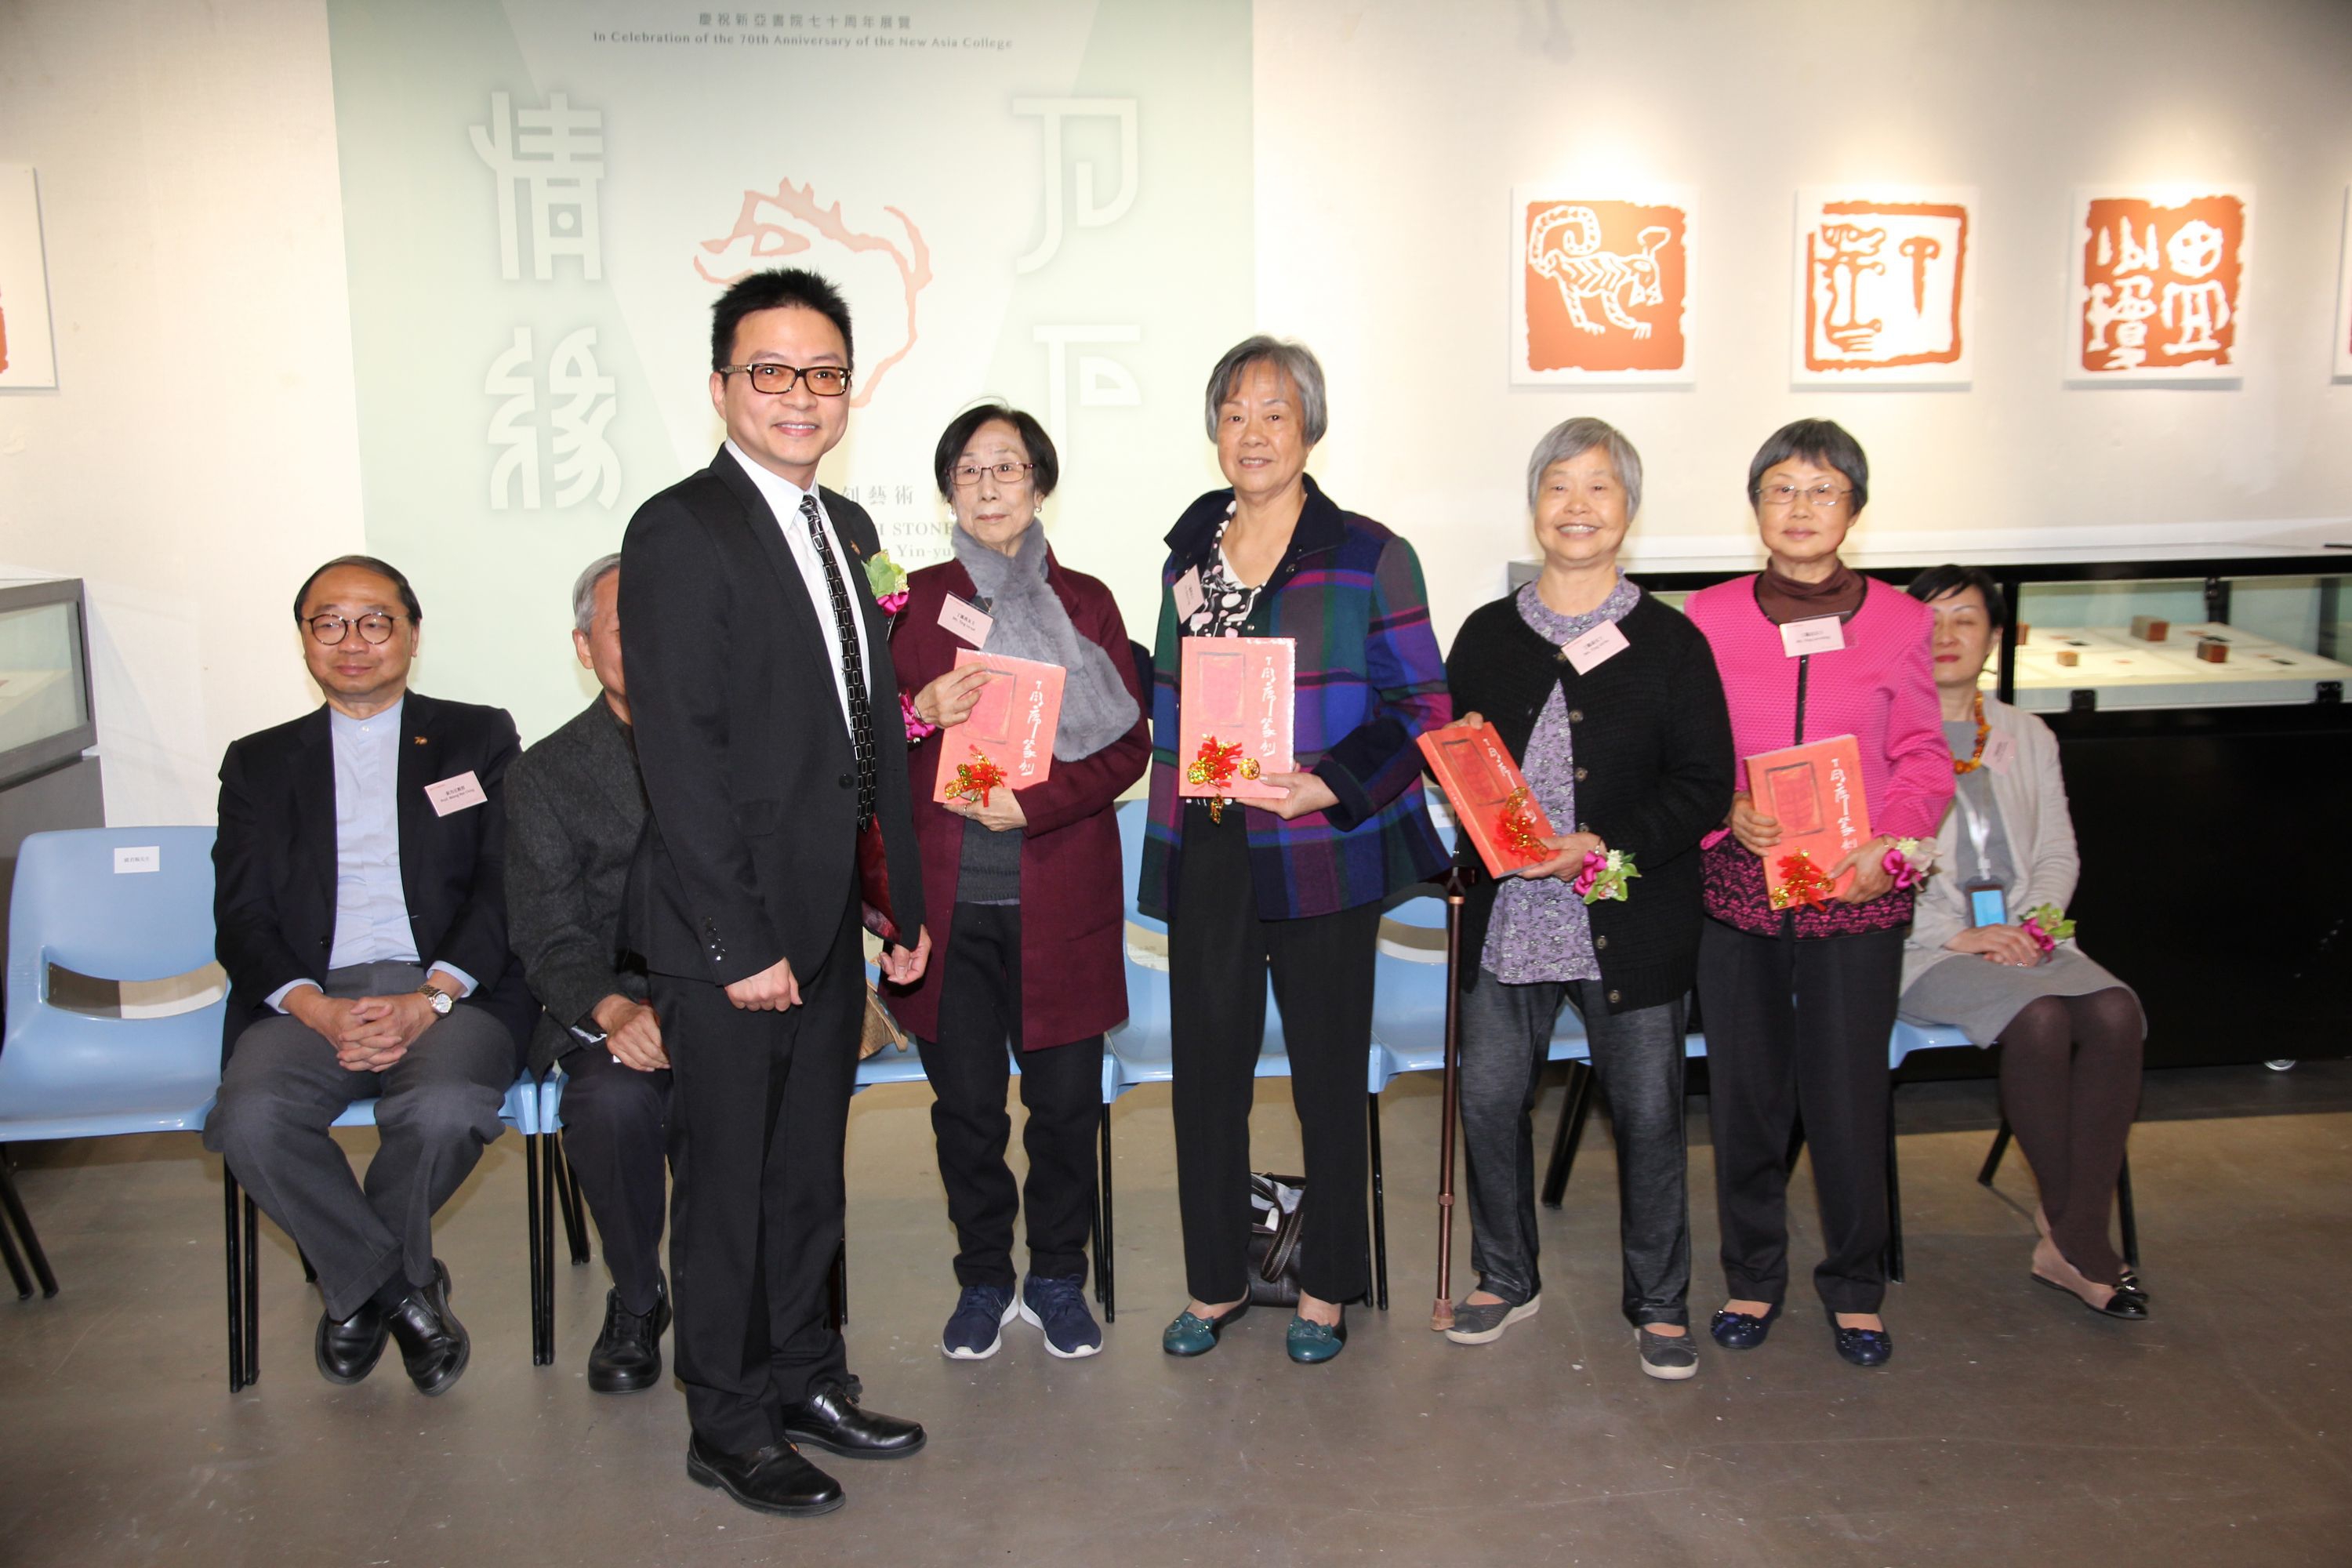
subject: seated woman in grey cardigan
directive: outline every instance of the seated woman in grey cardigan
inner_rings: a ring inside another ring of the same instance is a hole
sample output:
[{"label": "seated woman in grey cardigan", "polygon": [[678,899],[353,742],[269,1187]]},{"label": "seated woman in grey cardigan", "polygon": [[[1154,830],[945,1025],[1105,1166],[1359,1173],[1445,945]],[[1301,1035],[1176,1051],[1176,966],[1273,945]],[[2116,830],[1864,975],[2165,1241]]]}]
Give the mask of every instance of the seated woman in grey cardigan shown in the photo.
[{"label": "seated woman in grey cardigan", "polygon": [[[1581,1016],[1596,1077],[1609,1101],[1620,1166],[1622,1312],[1633,1327],[1643,1372],[1675,1381],[1696,1372],[1685,1307],[1690,1270],[1683,1102],[1686,994],[1694,983],[1702,918],[1699,840],[1725,819],[1734,792],[1733,747],[1726,701],[1709,644],[1682,615],[1643,592],[1615,563],[1642,489],[1641,458],[1619,431],[1592,417],[1563,422],[1538,441],[1527,470],[1529,507],[1543,568],[1538,580],[1472,613],[1451,647],[1446,672],[1455,711],[1493,724],[1555,828],[1545,860],[1472,888],[1463,913],[1459,965],[1462,1104],[1477,1288],[1454,1308],[1454,1342],[1485,1344],[1538,1309],[1539,1287],[1530,1111],[1562,1005]],[[1589,852],[1625,851],[1640,873],[1625,899],[1585,902],[1575,886]],[[1457,858],[1466,869],[1482,865],[1466,832]]]},{"label": "seated woman in grey cardigan", "polygon": [[1958,785],[1939,833],[1938,871],[1921,890],[1905,957],[1900,1014],[1915,1023],[1956,1026],[1979,1046],[2000,1045],[2000,1100],[2042,1191],[2032,1278],[2074,1295],[2102,1317],[2145,1320],[2148,1300],[2109,1240],[2109,1218],[2139,1091],[2145,1022],[2136,994],[2067,940],[2042,928],[2061,921],[2077,883],[2079,863],[2054,735],[2042,721],[1981,692],[1978,680],[2007,610],[1998,584],[1981,570],[1948,564],[1921,573],[1906,590],[1936,612],[1931,652]]}]

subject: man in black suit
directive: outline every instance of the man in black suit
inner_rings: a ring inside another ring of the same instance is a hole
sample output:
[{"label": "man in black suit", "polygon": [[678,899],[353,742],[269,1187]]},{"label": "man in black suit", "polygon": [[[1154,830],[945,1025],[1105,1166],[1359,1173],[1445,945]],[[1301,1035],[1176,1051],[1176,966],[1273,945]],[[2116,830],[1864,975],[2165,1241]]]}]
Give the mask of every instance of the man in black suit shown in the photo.
[{"label": "man in black suit", "polygon": [[523,752],[507,777],[506,890],[513,947],[543,1008],[532,1042],[531,1068],[541,1075],[559,1061],[568,1077],[561,1101],[565,1152],[598,1229],[613,1282],[602,1331],[589,1354],[587,1378],[593,1392],[621,1393],[653,1387],[663,1373],[659,1340],[671,1314],[657,1260],[666,1207],[664,1139],[672,1074],[643,964],[619,940],[625,889],[646,816],[623,666],[617,605],[620,556],[611,553],[590,563],[573,586],[574,652],[602,688],[587,709]]},{"label": "man in black suit", "polygon": [[[321,1374],[341,1384],[364,1379],[392,1336],[417,1388],[444,1393],[465,1370],[470,1342],[449,1308],[450,1279],[432,1252],[432,1219],[500,1131],[499,1109],[537,1008],[509,955],[501,879],[503,774],[518,751],[516,727],[502,710],[434,700],[406,689],[421,631],[421,606],[404,575],[380,560],[346,555],[318,569],[294,600],[307,665],[326,702],[310,715],[233,742],[223,761],[215,849],[217,953],[230,979],[222,1088],[203,1137],[315,1267],[325,1305],[313,1348]],[[353,1099],[378,1097],[379,1148],[362,1184],[330,1135],[329,1125]]]},{"label": "man in black suit", "polygon": [[710,467],[648,500],[625,535],[620,592],[626,675],[652,820],[630,878],[625,933],[646,960],[674,1076],[670,1136],[675,1354],[692,1423],[688,1476],[763,1512],[821,1513],[842,1504],[840,1486],[799,1454],[797,1443],[859,1458],[899,1458],[922,1447],[920,1426],[862,1410],[849,1394],[841,1339],[826,1321],[825,1280],[843,1236],[843,1152],[864,999],[861,918],[886,939],[881,968],[900,984],[919,978],[929,950],[887,625],[867,586],[863,563],[880,548],[871,519],[850,500],[817,488],[816,466],[846,431],[852,363],[849,313],[838,291],[814,273],[783,269],[741,279],[715,305],[710,395],[730,435]]}]

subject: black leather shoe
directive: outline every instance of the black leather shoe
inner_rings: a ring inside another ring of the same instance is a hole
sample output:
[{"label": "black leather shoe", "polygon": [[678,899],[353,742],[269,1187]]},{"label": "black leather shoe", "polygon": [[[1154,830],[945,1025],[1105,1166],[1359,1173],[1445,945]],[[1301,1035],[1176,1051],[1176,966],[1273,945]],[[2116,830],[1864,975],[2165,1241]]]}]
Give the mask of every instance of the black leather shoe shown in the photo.
[{"label": "black leather shoe", "polygon": [[1835,1312],[1831,1312],[1829,1318],[1837,1352],[1840,1357],[1851,1364],[1865,1368],[1883,1366],[1892,1358],[1892,1336],[1883,1330],[1876,1331],[1844,1327],[1837,1324]]},{"label": "black leather shoe", "polygon": [[790,1443],[778,1443],[745,1455],[721,1454],[698,1435],[690,1440],[687,1467],[688,1476],[698,1484],[723,1490],[747,1509],[783,1516],[813,1516],[840,1509],[845,1499],[838,1483],[799,1453]]},{"label": "black leather shoe", "polygon": [[926,1446],[926,1433],[919,1423],[862,1410],[836,1383],[811,1390],[804,1401],[783,1407],[782,1417],[784,1435],[790,1442],[815,1447],[843,1457],[860,1458],[895,1458],[912,1455]]},{"label": "black leather shoe", "polygon": [[417,1388],[426,1395],[438,1395],[453,1385],[465,1370],[470,1354],[469,1335],[449,1309],[450,1280],[445,1265],[435,1259],[436,1279],[429,1286],[415,1287],[387,1316],[391,1334],[398,1342],[407,1373]]},{"label": "black leather shoe", "polygon": [[356,1384],[367,1377],[378,1363],[388,1339],[388,1328],[383,1309],[371,1298],[351,1317],[338,1321],[323,1311],[314,1338],[314,1354],[319,1370],[329,1382],[344,1385]]},{"label": "black leather shoe", "polygon": [[2036,1282],[2070,1296],[2095,1315],[2116,1321],[2143,1321],[2148,1318],[2148,1301],[2145,1294],[2132,1289],[2118,1286],[2104,1306],[2095,1305],[2062,1283],[2035,1272],[2032,1277]]},{"label": "black leather shoe", "polygon": [[1761,1316],[1733,1312],[1727,1310],[1716,1311],[1710,1322],[1710,1336],[1723,1348],[1738,1351],[1748,1350],[1762,1345],[1769,1334],[1770,1326],[1780,1314],[1781,1307],[1776,1302]]},{"label": "black leather shoe", "polygon": [[607,1310],[602,1331],[589,1355],[587,1380],[590,1390],[599,1393],[629,1393],[649,1388],[660,1382],[663,1367],[659,1341],[672,1319],[665,1282],[657,1279],[656,1300],[651,1311],[641,1316],[624,1308],[616,1289],[608,1290]]}]

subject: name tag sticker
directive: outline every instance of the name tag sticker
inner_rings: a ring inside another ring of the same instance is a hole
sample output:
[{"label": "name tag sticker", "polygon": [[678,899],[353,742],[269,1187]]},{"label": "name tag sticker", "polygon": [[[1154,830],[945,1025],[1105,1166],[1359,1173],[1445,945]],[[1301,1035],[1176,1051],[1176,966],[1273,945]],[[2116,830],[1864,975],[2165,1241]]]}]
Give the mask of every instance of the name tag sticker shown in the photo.
[{"label": "name tag sticker", "polygon": [[1988,733],[1981,763],[1995,773],[2007,774],[2016,761],[2017,748],[2013,737],[2006,732],[1996,730]]},{"label": "name tag sticker", "polygon": [[1174,606],[1180,622],[1188,621],[1205,605],[1205,593],[1202,584],[1199,570],[1195,567],[1187,571],[1175,584],[1172,590]]},{"label": "name tag sticker", "polygon": [[1842,623],[1836,616],[1828,616],[1784,624],[1780,627],[1786,657],[1796,658],[1811,654],[1842,650],[1844,647]]},{"label": "name tag sticker", "polygon": [[1563,647],[1563,653],[1579,675],[1586,673],[1629,647],[1628,640],[1616,623],[1601,624]]},{"label": "name tag sticker", "polygon": [[116,847],[113,851],[113,870],[116,875],[160,872],[160,846]]},{"label": "name tag sticker", "polygon": [[428,800],[438,816],[486,804],[487,795],[475,773],[468,771],[425,786]]},{"label": "name tag sticker", "polygon": [[944,596],[939,618],[939,625],[975,647],[982,647],[992,627],[992,617],[952,594]]}]

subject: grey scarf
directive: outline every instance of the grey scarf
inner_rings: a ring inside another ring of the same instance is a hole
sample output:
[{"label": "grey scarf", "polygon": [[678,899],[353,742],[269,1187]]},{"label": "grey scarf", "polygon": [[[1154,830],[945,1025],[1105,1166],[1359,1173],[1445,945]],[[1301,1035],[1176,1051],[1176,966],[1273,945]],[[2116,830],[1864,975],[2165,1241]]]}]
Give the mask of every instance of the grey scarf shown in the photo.
[{"label": "grey scarf", "polygon": [[1094,754],[1129,732],[1139,716],[1139,708],[1104,648],[1076,632],[1063,604],[1046,580],[1047,552],[1042,526],[1033,520],[1009,557],[980,542],[960,525],[951,530],[955,556],[969,573],[992,622],[984,651],[1057,665],[1067,672],[1053,751],[1057,760],[1075,761]]}]

